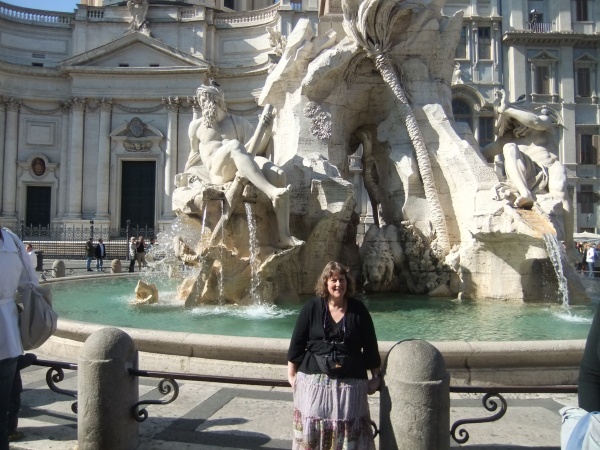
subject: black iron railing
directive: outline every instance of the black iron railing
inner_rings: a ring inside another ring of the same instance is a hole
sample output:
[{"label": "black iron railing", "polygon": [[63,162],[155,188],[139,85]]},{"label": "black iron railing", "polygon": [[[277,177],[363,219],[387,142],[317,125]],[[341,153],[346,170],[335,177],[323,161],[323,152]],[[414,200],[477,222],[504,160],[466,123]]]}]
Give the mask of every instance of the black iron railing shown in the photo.
[{"label": "black iron railing", "polygon": [[[483,408],[495,414],[485,417],[461,419],[453,423],[450,430],[450,435],[454,441],[460,444],[466,443],[470,436],[464,425],[493,422],[499,420],[507,413],[508,403],[501,394],[556,394],[561,393],[574,394],[578,392],[578,385],[552,385],[550,386],[450,386],[450,393],[484,394],[482,401]],[[179,373],[129,369],[129,374],[133,376],[159,379],[158,390],[163,396],[172,395],[164,400],[147,400],[141,401],[132,406],[131,411],[132,415],[136,421],[143,422],[149,417],[144,405],[166,405],[175,401],[179,394],[179,386],[176,380],[221,383],[230,384],[281,387],[289,387],[288,381],[279,379],[263,379]],[[77,392],[60,389],[54,384],[64,380],[64,369],[77,370],[77,364],[42,360],[37,360],[34,365],[49,367],[46,377],[49,388],[55,392],[77,398]],[[77,413],[77,401],[71,405],[72,412]],[[376,436],[379,432],[376,423],[372,422]]]},{"label": "black iron railing", "polygon": [[468,424],[487,423],[499,420],[504,416],[508,408],[507,402],[501,394],[513,393],[517,394],[522,393],[530,394],[535,393],[551,394],[564,393],[569,393],[574,394],[578,392],[578,386],[574,385],[553,385],[551,386],[493,386],[489,387],[473,386],[450,386],[450,392],[455,393],[461,393],[484,394],[482,401],[483,406],[487,411],[495,413],[486,417],[463,419],[457,420],[451,427],[450,433],[453,440],[460,444],[466,443],[470,437],[468,431],[462,427]]},{"label": "black iron railing", "polygon": [[23,242],[32,244],[34,250],[43,252],[44,259],[85,259],[85,243],[91,236],[95,244],[98,239],[102,238],[106,247],[107,257],[111,259],[127,259],[129,238],[133,236],[143,236],[147,242],[162,230],[153,228],[136,226],[121,228],[112,228],[101,226],[95,226],[92,219],[89,225],[71,226],[46,226],[36,225],[26,226],[22,221],[18,231]]}]

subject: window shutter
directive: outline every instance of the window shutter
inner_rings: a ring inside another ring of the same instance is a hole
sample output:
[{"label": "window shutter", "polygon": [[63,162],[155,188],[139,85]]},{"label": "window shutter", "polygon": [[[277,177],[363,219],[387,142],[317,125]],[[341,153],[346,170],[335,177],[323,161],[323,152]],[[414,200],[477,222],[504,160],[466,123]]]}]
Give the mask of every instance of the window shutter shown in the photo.
[{"label": "window shutter", "polygon": [[597,165],[600,165],[600,151],[599,153],[600,145],[600,135],[593,135],[592,138],[592,143],[593,151],[595,152],[597,163]]}]

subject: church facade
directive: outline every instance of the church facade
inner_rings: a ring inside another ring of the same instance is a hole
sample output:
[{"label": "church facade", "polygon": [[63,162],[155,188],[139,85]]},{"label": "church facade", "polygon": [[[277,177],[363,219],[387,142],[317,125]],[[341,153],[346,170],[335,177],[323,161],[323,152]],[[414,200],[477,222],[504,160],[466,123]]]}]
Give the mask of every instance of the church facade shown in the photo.
[{"label": "church facade", "polygon": [[[0,222],[7,226],[82,226],[93,220],[96,226],[118,229],[129,225],[159,229],[173,220],[171,205],[174,175],[182,171],[189,152],[187,131],[190,121],[199,114],[194,96],[197,86],[216,78],[224,91],[230,111],[256,123],[260,110],[256,101],[281,46],[281,36],[288,36],[299,19],[307,16],[321,33],[325,28],[341,29],[339,1],[298,1],[238,0],[138,1],[86,0],[72,14],[30,10],[0,3]],[[598,63],[600,56],[600,8],[591,0],[447,0],[443,13],[464,15],[452,86],[454,120],[468,123],[481,146],[493,140],[495,90],[506,88],[512,101],[523,94],[537,104],[552,107],[564,118],[559,157],[566,167],[575,206],[576,231],[598,230],[598,146],[599,142]],[[364,218],[369,215],[367,200],[357,207]]]}]

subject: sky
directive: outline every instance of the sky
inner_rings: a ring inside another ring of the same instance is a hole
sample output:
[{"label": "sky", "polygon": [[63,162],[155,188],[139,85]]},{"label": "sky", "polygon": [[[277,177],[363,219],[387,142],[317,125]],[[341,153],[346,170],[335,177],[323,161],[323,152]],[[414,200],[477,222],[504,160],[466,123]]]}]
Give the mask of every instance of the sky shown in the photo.
[{"label": "sky", "polygon": [[59,12],[67,12],[72,13],[76,9],[76,5],[80,2],[77,0],[1,0],[4,2],[16,6],[24,7],[28,8]]}]

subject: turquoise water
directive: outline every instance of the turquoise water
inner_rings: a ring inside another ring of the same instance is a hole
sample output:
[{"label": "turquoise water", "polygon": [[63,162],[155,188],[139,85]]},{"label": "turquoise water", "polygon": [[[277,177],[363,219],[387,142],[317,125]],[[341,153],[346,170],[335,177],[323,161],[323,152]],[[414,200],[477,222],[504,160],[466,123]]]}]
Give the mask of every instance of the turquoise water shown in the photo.
[{"label": "turquoise water", "polygon": [[[437,341],[447,340],[490,341],[586,339],[596,305],[570,307],[569,311],[559,305],[527,305],[502,302],[481,302],[469,300],[433,299],[420,296],[401,295],[395,294],[369,294],[364,300],[373,318],[379,340],[394,341],[409,338],[416,338]],[[187,309],[175,298],[176,282],[168,279],[151,281],[159,288],[159,303],[154,305],[131,305],[135,298],[134,289],[138,278],[100,278],[64,283],[51,283],[55,307],[61,318],[114,326],[220,335],[290,338],[300,305],[239,307],[233,306],[203,306]]]}]

